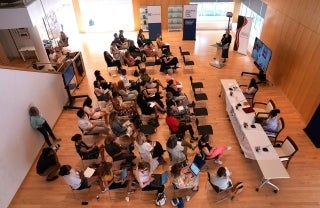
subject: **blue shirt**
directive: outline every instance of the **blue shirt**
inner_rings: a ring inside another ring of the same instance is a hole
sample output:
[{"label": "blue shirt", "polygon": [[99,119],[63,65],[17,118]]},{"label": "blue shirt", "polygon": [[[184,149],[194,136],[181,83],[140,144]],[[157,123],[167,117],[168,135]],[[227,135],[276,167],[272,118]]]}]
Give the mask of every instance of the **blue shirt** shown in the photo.
[{"label": "blue shirt", "polygon": [[44,118],[39,115],[40,116],[31,116],[30,119],[31,126],[35,129],[42,127],[43,123],[44,125],[45,120]]}]

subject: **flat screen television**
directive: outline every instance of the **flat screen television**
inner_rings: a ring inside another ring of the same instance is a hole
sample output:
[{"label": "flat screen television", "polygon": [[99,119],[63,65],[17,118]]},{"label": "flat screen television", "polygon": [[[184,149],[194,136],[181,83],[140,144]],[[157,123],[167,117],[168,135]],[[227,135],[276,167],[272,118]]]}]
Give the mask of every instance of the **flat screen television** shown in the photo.
[{"label": "flat screen television", "polygon": [[69,88],[69,84],[70,86],[72,80],[75,75],[74,70],[72,63],[70,63],[65,69],[62,75],[65,86],[68,86]]},{"label": "flat screen television", "polygon": [[267,70],[269,63],[271,59],[272,53],[271,49],[263,43],[260,39],[256,37],[255,40],[252,52],[252,58],[254,59],[254,63],[257,67],[259,69],[260,73],[262,72],[265,74]]}]

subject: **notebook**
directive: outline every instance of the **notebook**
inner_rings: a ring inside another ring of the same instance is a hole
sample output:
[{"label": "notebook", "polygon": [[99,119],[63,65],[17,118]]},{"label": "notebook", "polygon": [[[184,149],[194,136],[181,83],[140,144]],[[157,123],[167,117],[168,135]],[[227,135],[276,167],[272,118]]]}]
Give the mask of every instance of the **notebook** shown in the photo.
[{"label": "notebook", "polygon": [[84,176],[87,178],[89,178],[94,174],[95,170],[95,169],[88,167],[84,172]]},{"label": "notebook", "polygon": [[149,102],[149,105],[152,109],[156,104],[156,102]]},{"label": "notebook", "polygon": [[165,171],[164,173],[160,174],[152,174],[152,177],[156,179],[150,184],[155,187],[160,187],[166,183],[168,179],[167,174]]},{"label": "notebook", "polygon": [[245,113],[250,113],[254,112],[254,109],[251,107],[245,107],[247,108],[242,108]]}]

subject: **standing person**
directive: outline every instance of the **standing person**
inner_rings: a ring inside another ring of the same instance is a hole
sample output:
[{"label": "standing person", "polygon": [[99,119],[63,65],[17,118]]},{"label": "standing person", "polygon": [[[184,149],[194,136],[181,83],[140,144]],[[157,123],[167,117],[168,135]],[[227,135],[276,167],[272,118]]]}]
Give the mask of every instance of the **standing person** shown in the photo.
[{"label": "standing person", "polygon": [[37,174],[41,175],[42,176],[47,176],[46,179],[46,181],[52,181],[57,179],[58,177],[58,172],[60,168],[60,164],[55,150],[51,149],[53,148],[45,147],[47,148],[43,148],[42,152],[37,162],[36,168]]},{"label": "standing person", "polygon": [[140,29],[138,34],[137,37],[137,43],[139,48],[142,48],[145,42],[145,37],[143,33],[143,29]]},{"label": "standing person", "polygon": [[53,146],[49,138],[49,134],[55,143],[61,141],[61,139],[56,137],[53,132],[51,128],[47,122],[42,116],[40,113],[38,108],[34,106],[31,106],[29,109],[29,113],[31,126],[41,132],[41,133],[44,137],[45,141],[49,147],[55,148],[57,147]]},{"label": "standing person", "polygon": [[230,30],[228,29],[227,28],[225,34],[223,34],[221,41],[222,49],[222,53],[223,63],[225,63],[227,58],[228,58],[229,47],[231,43],[232,39],[232,36],[230,34]]}]

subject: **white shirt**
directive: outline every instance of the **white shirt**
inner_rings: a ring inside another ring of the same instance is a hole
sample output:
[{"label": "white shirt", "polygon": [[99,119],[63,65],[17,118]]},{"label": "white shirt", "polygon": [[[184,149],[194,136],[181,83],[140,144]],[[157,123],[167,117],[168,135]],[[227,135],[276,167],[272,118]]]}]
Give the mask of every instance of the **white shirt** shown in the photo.
[{"label": "white shirt", "polygon": [[128,88],[131,86],[131,82],[130,84],[129,80],[126,75],[120,75],[120,80],[122,80],[124,84],[125,87]]},{"label": "white shirt", "polygon": [[215,185],[219,187],[220,189],[224,190],[228,188],[229,186],[229,182],[231,182],[230,176],[231,174],[227,168],[226,169],[226,176],[219,177],[215,174],[211,175],[210,178],[210,182]]},{"label": "white shirt", "polygon": [[156,169],[159,164],[158,160],[156,158],[152,158],[152,156],[151,152],[153,149],[152,145],[150,143],[146,142],[140,145],[135,141],[134,143],[136,148],[138,149],[141,159],[149,163],[150,165],[151,172],[152,172]]},{"label": "white shirt", "polygon": [[78,124],[79,128],[83,130],[83,132],[87,133],[88,132],[89,132],[87,129],[92,127],[92,123],[89,121],[85,119],[81,118],[79,119],[78,120]]},{"label": "white shirt", "polygon": [[79,173],[80,172],[78,172],[73,169],[72,170],[71,168],[70,173],[71,174],[63,176],[63,178],[68,185],[73,189],[78,189],[81,185],[82,180],[81,179]]},{"label": "white shirt", "polygon": [[178,141],[176,147],[172,149],[167,147],[167,151],[170,153],[172,161],[175,162],[182,162],[187,159],[186,158],[186,157],[183,151],[184,151],[184,147],[182,146],[180,141]]}]

